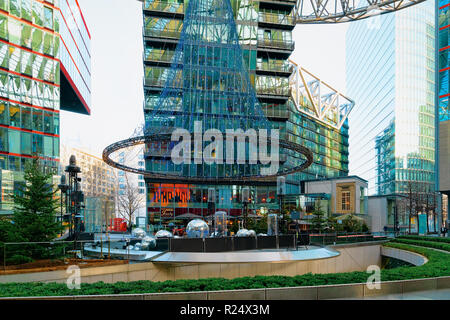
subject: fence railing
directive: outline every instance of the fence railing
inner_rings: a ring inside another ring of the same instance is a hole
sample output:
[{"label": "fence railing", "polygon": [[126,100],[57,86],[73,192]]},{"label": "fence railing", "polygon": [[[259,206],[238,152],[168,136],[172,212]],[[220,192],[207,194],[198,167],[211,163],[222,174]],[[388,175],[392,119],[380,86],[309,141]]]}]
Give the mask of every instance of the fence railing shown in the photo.
[{"label": "fence railing", "polygon": [[173,252],[224,252],[261,249],[289,249],[296,250],[297,246],[296,235],[280,235],[278,236],[272,236],[228,237],[206,238],[169,238],[169,246],[168,251]]},{"label": "fence railing", "polygon": [[371,233],[367,232],[352,232],[348,233],[347,232],[343,233],[309,233],[309,240],[310,244],[330,245],[339,244],[351,243],[373,241],[377,241],[386,239],[389,237],[386,235],[375,235]]},{"label": "fence railing", "polygon": [[[21,266],[26,269],[32,268],[51,267],[59,260],[70,259],[116,259],[129,260],[137,253],[132,250],[136,244],[142,245],[142,239],[104,239],[101,237],[95,240],[71,241],[32,242],[0,243],[0,265],[5,271],[11,269],[17,269],[16,266]],[[167,239],[158,239],[153,243],[149,244],[145,251],[167,251],[169,246]]]}]

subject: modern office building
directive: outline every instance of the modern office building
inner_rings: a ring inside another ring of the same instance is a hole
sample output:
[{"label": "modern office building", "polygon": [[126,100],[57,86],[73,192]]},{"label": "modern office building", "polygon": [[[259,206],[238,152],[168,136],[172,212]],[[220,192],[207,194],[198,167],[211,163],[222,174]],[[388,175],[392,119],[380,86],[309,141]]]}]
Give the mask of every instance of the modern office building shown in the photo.
[{"label": "modern office building", "polygon": [[448,228],[448,213],[450,189],[450,109],[449,105],[450,89],[449,72],[450,74],[449,57],[450,45],[449,41],[450,37],[450,0],[436,1],[436,7],[437,13],[436,17],[438,29],[437,30],[437,66],[438,74],[437,79],[438,83],[436,96],[438,109],[436,111],[437,125],[439,130],[438,151],[438,157],[439,161],[438,166],[438,182],[439,190],[443,195],[442,203],[443,221],[447,221]]},{"label": "modern office building", "polygon": [[[256,94],[257,102],[273,127],[280,129],[280,135],[288,140],[304,145],[314,153],[314,163],[306,171],[288,176],[286,182],[286,193],[294,196],[290,201],[295,201],[301,190],[301,180],[346,176],[348,172],[348,125],[346,119],[339,114],[339,106],[335,108],[337,92],[326,95],[317,90],[322,82],[316,77],[297,85],[301,78],[293,78],[299,69],[287,61],[293,50],[292,31],[294,27],[293,12],[296,1],[290,0],[277,1],[231,0],[231,4],[244,63],[244,70],[232,70],[236,73],[247,73],[250,82]],[[182,1],[157,1],[145,0],[143,4],[144,28],[144,68],[145,72],[144,87],[145,96],[144,111],[147,126],[158,126],[153,116],[164,87],[171,87],[177,81],[170,71],[174,66],[174,56],[182,33],[187,4]],[[208,202],[208,189],[216,189],[215,210],[224,210],[233,216],[241,215],[243,208],[241,196],[243,186],[196,185],[182,184],[165,184],[147,179],[147,212],[150,224],[181,217],[190,218],[212,214],[211,206]],[[264,185],[250,185],[250,199],[249,208],[250,214],[258,215],[279,210],[279,202],[275,182]],[[145,156],[147,170],[163,171],[166,165],[160,158],[169,151],[156,144],[147,148]],[[208,51],[217,63],[210,68],[218,66],[224,58],[218,54],[220,48]],[[287,163],[294,160],[290,155],[280,154],[280,162]],[[239,64],[235,57],[229,60],[230,69]],[[203,91],[203,96],[195,97],[199,102],[211,93]],[[219,117],[230,117],[226,112],[212,111],[219,113]],[[192,174],[193,168],[185,172],[180,169],[180,174]],[[206,48],[204,59],[211,59]],[[350,106],[351,101],[341,97]],[[243,119],[248,119],[248,115],[241,115]],[[201,81],[197,89],[202,90]],[[208,27],[203,31],[208,35]],[[328,102],[331,108],[325,108]],[[206,17],[203,22],[208,23]],[[202,63],[203,56],[198,63]]]},{"label": "modern office building", "polygon": [[58,172],[60,153],[60,109],[90,115],[90,35],[77,0],[60,1],[56,0],[11,0],[0,2],[0,177],[1,191],[0,214],[11,214],[12,204],[11,195],[17,187],[17,182],[22,180],[23,172],[26,162],[36,153],[43,161],[45,166],[54,172]]},{"label": "modern office building", "polygon": [[60,163],[61,165],[60,172],[64,173],[65,168],[69,163],[69,159],[73,154],[76,158],[76,163],[80,168],[81,172],[78,177],[81,178],[80,186],[84,196],[84,206],[83,215],[86,232],[99,232],[106,229],[105,228],[112,218],[117,216],[116,210],[117,190],[117,170],[107,165],[102,158],[89,151],[62,145],[61,150]]},{"label": "modern office building", "polygon": [[[351,23],[346,34],[346,93],[354,99],[356,106],[349,117],[350,151],[350,174],[355,175],[367,180],[370,196],[389,196],[388,201],[396,201],[395,195],[408,193],[411,186],[421,194],[431,194],[435,192],[436,169],[435,100],[435,14],[434,0],[430,0],[409,8],[393,13]],[[370,19],[378,19],[376,24]]]},{"label": "modern office building", "polygon": [[[126,207],[128,205],[132,204],[133,209],[136,209],[133,215],[133,222],[137,225],[142,226],[146,226],[146,208],[145,197],[146,193],[145,182],[143,175],[138,175],[119,170],[117,171],[117,207],[119,211],[121,208],[119,203]],[[129,150],[125,150],[118,153],[117,163],[140,169],[145,169],[144,152],[143,148],[130,148]],[[119,212],[117,216],[121,216]]]}]

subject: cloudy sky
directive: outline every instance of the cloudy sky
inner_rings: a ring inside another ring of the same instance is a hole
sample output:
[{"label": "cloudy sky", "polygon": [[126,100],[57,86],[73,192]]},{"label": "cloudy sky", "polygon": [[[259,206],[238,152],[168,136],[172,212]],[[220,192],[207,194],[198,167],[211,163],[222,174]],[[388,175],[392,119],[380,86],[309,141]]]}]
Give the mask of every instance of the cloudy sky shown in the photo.
[{"label": "cloudy sky", "polygon": [[[91,34],[92,101],[91,106],[92,114],[87,116],[61,111],[61,143],[67,145],[75,147],[82,147],[96,154],[100,155],[104,147],[118,140],[124,139],[130,136],[137,125],[143,122],[143,91],[142,82],[143,77],[142,54],[143,50],[142,37],[142,20],[141,3],[135,0],[78,0],[82,9]],[[335,88],[345,93],[345,34],[348,24],[338,25],[300,25],[295,28],[294,33],[296,47],[291,59]]]}]

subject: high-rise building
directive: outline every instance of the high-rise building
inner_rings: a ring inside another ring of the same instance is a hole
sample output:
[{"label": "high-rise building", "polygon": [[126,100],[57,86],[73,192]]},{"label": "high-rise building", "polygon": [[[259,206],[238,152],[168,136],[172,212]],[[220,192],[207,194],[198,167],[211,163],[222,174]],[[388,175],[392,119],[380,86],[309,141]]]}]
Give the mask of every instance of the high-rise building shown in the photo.
[{"label": "high-rise building", "polygon": [[[204,52],[196,52],[184,59],[191,59],[195,55],[199,56],[197,64],[204,64],[204,59],[213,61],[211,67],[229,67],[228,72],[247,74],[257,98],[251,105],[258,104],[273,127],[280,129],[280,135],[287,140],[306,145],[314,154],[314,164],[305,171],[288,176],[286,182],[286,193],[295,197],[301,193],[301,180],[346,176],[348,172],[348,123],[331,108],[325,108],[327,97],[316,94],[321,82],[317,78],[307,84],[300,84],[302,89],[308,86],[309,97],[304,91],[293,99],[290,82],[294,67],[287,61],[295,47],[291,36],[294,26],[293,12],[296,1],[292,0],[275,1],[267,0],[230,0],[244,63],[242,70],[238,70],[238,53],[235,57],[215,44],[197,46]],[[144,26],[144,91],[145,95],[144,112],[147,127],[160,126],[154,112],[164,88],[171,88],[178,81],[171,68],[176,68],[181,57],[175,57],[176,49],[182,35],[184,20],[188,4],[182,1],[159,1],[145,0],[143,4]],[[207,215],[211,213],[208,203],[208,188],[216,189],[216,210],[223,209],[233,216],[242,214],[241,186],[170,184],[147,180],[147,211],[150,221],[157,223],[162,219],[167,221],[180,216],[190,217]],[[200,77],[197,88],[192,88],[192,83],[185,84],[193,90],[199,90],[199,96],[188,96],[198,102],[189,104],[189,108],[203,108],[204,117],[211,117],[208,113],[217,114],[217,119],[230,118],[235,112],[232,108],[222,112],[220,98],[209,98],[208,86],[221,91],[225,90],[214,79],[214,75],[205,75]],[[279,209],[275,182],[260,186],[250,185],[250,213],[258,214]],[[198,174],[199,168],[174,169],[164,159],[169,151],[156,144],[145,152],[146,169],[156,171],[177,171],[182,175]],[[198,40],[205,42],[221,35],[213,29],[221,29],[223,34],[228,33],[231,26],[220,27],[220,21],[212,21],[222,17],[211,17],[210,21],[203,17],[199,23],[212,24],[203,29],[204,35]],[[182,124],[182,116],[174,105],[163,108],[167,113],[172,112]],[[295,161],[290,155],[280,154],[280,162],[285,163]],[[213,1],[201,1],[205,11],[217,4]],[[247,121],[252,114],[244,110],[247,114],[239,114],[243,121]],[[216,124],[221,130],[225,122],[217,120]],[[220,177],[222,169],[218,166],[218,171],[213,172]],[[338,125],[329,125],[329,121],[336,123],[343,121]],[[175,104],[178,99],[175,95],[171,100]],[[228,65],[222,66],[223,61],[229,61]],[[164,95],[173,94],[166,90]],[[257,125],[247,122],[248,126]],[[309,87],[312,82],[315,88]]]},{"label": "high-rise building", "polygon": [[62,145],[60,161],[61,165],[61,173],[67,175],[64,171],[69,162],[70,157],[74,155],[76,159],[76,165],[80,167],[81,173],[77,176],[81,179],[80,186],[84,196],[83,222],[85,223],[85,232],[99,232],[105,229],[106,225],[110,224],[110,220],[116,216],[117,180],[117,170],[107,165],[102,158],[89,151]]},{"label": "high-rise building", "polygon": [[[146,193],[144,176],[141,174],[137,175],[120,170],[117,171],[117,209],[123,213],[118,212],[118,215],[127,217],[125,212],[129,210],[133,210],[132,218],[134,223],[137,225],[145,225],[146,217],[146,208],[145,197]],[[143,148],[130,148],[130,149],[122,151],[117,154],[117,162],[120,164],[126,165],[143,170],[145,169],[144,152]],[[139,222],[143,219],[144,223]]]},{"label": "high-rise building", "polygon": [[449,59],[450,43],[450,0],[441,0],[436,2],[437,35],[437,67],[438,73],[437,80],[438,82],[436,95],[438,107],[436,111],[437,125],[439,130],[438,151],[439,158],[438,167],[438,182],[439,190],[443,195],[443,222],[448,221],[448,213],[450,190],[450,109],[449,105],[450,89],[450,81],[449,77],[450,71]]},{"label": "high-rise building", "polygon": [[7,0],[0,3],[0,177],[1,191],[0,214],[11,214],[12,204],[11,195],[17,187],[17,182],[22,180],[24,167],[33,155],[39,156],[43,161],[45,166],[57,174],[60,157],[60,109],[90,115],[90,35],[84,18],[77,0]]},{"label": "high-rise building", "polygon": [[[369,195],[384,195],[389,196],[408,193],[411,186],[420,193],[434,193],[435,189],[435,99],[435,16],[434,1],[431,0],[397,12],[351,23],[346,34],[346,93],[354,99],[356,106],[349,117],[350,151],[350,173],[369,181]],[[409,222],[400,220],[400,224]]]}]

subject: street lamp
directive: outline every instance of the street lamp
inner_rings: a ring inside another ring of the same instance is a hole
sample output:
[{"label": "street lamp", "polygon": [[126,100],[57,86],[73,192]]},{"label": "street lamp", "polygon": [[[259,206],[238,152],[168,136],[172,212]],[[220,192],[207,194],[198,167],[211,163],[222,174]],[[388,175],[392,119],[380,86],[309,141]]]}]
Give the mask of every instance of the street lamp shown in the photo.
[{"label": "street lamp", "polygon": [[280,217],[282,220],[283,226],[284,226],[283,207],[283,197],[286,193],[285,187],[286,189],[286,182],[285,184],[286,178],[282,176],[277,178],[277,192],[279,199],[279,205]]},{"label": "street lamp", "polygon": [[242,193],[243,211],[243,215],[242,213],[243,219],[243,228],[247,228],[248,207],[248,204],[250,200],[250,191],[249,187],[245,187],[242,189]]},{"label": "street lamp", "polygon": [[80,221],[82,216],[79,213],[81,208],[81,204],[84,200],[84,196],[81,190],[80,185],[81,178],[78,177],[78,173],[81,173],[81,169],[76,164],[76,157],[72,154],[69,160],[69,164],[65,170],[69,175],[69,187],[67,191],[68,195],[69,203],[69,212],[71,219],[71,226],[74,221],[74,230],[70,229],[70,236],[76,238],[78,237],[80,230]]},{"label": "street lamp", "polygon": [[63,174],[60,179],[60,183],[58,186],[61,192],[60,201],[61,199],[61,213],[60,217],[61,229],[61,237],[63,234],[63,194],[65,195],[66,211],[67,214],[67,196],[66,194],[69,187],[66,183],[66,176]]}]

